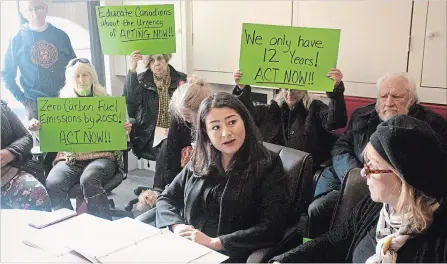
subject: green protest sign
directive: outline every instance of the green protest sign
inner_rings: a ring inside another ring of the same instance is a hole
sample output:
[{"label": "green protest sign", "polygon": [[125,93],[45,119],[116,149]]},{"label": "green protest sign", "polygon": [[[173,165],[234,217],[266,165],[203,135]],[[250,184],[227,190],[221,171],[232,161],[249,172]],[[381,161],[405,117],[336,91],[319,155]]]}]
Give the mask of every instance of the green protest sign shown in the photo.
[{"label": "green protest sign", "polygon": [[103,54],[114,55],[128,55],[135,50],[140,50],[142,54],[162,54],[175,53],[176,49],[176,41],[174,11],[174,5],[170,4],[164,5],[152,5],[120,6],[96,6],[97,21],[101,44]]},{"label": "green protest sign", "polygon": [[333,81],[327,75],[331,68],[335,67],[337,62],[340,33],[340,29],[324,29],[269,25],[253,24],[243,24],[242,32],[239,68],[243,74],[239,83],[262,86],[306,90],[333,91]]},{"label": "green protest sign", "polygon": [[124,125],[126,121],[126,106],[124,97],[85,97],[83,98],[38,98],[38,120],[40,121],[41,127],[39,131],[40,145],[41,150],[45,152],[57,152],[61,151],[78,152],[123,150],[127,148],[127,139]]}]

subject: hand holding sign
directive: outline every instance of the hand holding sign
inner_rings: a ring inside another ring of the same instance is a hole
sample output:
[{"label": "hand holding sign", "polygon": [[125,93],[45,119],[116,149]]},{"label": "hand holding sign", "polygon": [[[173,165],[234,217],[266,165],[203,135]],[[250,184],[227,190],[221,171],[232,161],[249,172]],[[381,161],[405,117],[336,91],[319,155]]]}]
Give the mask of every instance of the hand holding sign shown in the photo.
[{"label": "hand holding sign", "polygon": [[132,124],[127,121],[126,122],[124,126],[126,130],[126,135],[128,136],[130,133],[132,128]]},{"label": "hand holding sign", "polygon": [[343,76],[342,72],[338,69],[336,68],[332,68],[331,71],[328,72],[327,76],[331,78],[334,82],[334,88],[337,88],[341,82],[343,77]]},{"label": "hand holding sign", "polygon": [[241,89],[245,88],[245,85],[239,84],[239,81],[242,76],[242,72],[238,69],[234,72],[233,78],[234,77],[235,84]]},{"label": "hand holding sign", "polygon": [[136,72],[138,61],[139,61],[143,60],[143,56],[141,54],[139,50],[135,50],[137,51],[133,51],[130,56],[131,62],[131,72]]},{"label": "hand holding sign", "polygon": [[40,122],[34,118],[30,120],[28,124],[28,129],[33,132],[35,132],[39,130],[40,128]]}]

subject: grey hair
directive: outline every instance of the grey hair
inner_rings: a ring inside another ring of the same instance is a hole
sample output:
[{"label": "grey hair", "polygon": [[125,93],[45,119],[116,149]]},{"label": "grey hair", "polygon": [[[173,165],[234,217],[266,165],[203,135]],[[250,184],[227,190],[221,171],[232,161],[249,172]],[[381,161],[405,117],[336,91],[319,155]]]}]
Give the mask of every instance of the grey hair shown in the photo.
[{"label": "grey hair", "polygon": [[[310,95],[307,90],[303,91],[305,92],[304,96],[301,100],[303,101],[304,106],[307,110],[311,107],[310,106],[314,99],[313,96]],[[285,96],[284,94],[286,89],[281,88],[277,95],[276,95],[274,99],[280,106],[284,103],[285,103]]]},{"label": "grey hair", "polygon": [[157,57],[161,56],[166,60],[164,61],[169,62],[172,57],[172,54],[155,54],[153,55],[143,55],[143,59],[142,62],[145,67],[145,68],[149,68],[151,63],[155,60],[157,59]]},{"label": "grey hair", "polygon": [[198,113],[199,108],[202,101],[210,95],[212,94],[212,90],[209,84],[205,82],[202,78],[192,75],[187,78],[187,82],[182,85],[176,89],[172,96],[170,103],[170,110],[172,115],[176,118],[180,120],[184,110],[189,110],[193,112]]},{"label": "grey hair", "polygon": [[410,98],[409,105],[410,106],[414,104],[419,102],[419,98],[418,96],[416,87],[416,83],[412,77],[406,72],[396,72],[392,73],[388,73],[378,79],[377,84],[378,93],[380,90],[381,84],[387,79],[391,77],[396,77],[405,79],[407,82],[407,90],[408,88]]}]

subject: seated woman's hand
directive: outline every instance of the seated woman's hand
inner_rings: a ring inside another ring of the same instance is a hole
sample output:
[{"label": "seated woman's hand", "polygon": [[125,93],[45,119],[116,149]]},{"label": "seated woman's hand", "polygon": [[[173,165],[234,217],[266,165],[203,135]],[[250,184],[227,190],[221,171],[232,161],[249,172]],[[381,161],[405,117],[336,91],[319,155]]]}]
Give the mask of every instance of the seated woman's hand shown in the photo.
[{"label": "seated woman's hand", "polygon": [[40,128],[40,123],[39,121],[35,119],[31,119],[28,124],[28,129],[31,131],[35,132],[39,130]]},{"label": "seated woman's hand", "polygon": [[131,131],[132,127],[132,124],[127,121],[126,121],[124,125],[124,126],[126,130],[126,134],[129,135]]},{"label": "seated woman's hand", "polygon": [[190,225],[180,224],[175,224],[171,226],[171,231],[172,229],[173,233],[183,237],[187,236],[188,233],[187,232],[195,229],[194,228],[194,227]]},{"label": "seated woman's hand", "polygon": [[9,163],[13,161],[15,156],[8,150],[7,149],[4,149],[0,150],[0,159],[1,167],[8,165]]},{"label": "seated woman's hand", "polygon": [[331,78],[334,82],[334,88],[337,88],[338,86],[341,82],[343,78],[343,75],[341,71],[337,68],[333,68],[328,72],[327,76]]},{"label": "seated woman's hand", "polygon": [[189,229],[182,232],[182,236],[187,238],[197,243],[212,249],[215,250],[222,250],[223,246],[219,238],[212,238],[208,236],[202,232],[197,229],[193,229],[191,230]]}]

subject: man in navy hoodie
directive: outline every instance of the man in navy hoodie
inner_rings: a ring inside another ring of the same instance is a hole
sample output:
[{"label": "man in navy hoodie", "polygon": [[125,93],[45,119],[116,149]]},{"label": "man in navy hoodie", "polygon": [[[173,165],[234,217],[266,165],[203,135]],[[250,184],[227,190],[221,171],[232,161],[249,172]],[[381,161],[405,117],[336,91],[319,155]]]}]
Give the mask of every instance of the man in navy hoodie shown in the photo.
[{"label": "man in navy hoodie", "polygon": [[[57,97],[60,89],[64,86],[65,80],[65,68],[69,61],[76,57],[69,38],[66,33],[46,22],[46,17],[48,9],[48,5],[42,0],[20,1],[20,11],[24,17],[28,20],[28,23],[21,26],[20,30],[10,42],[6,53],[4,59],[2,74],[2,79],[6,87],[13,95],[16,99],[24,105],[28,113],[28,119],[37,118],[37,97]],[[20,70],[20,85],[16,82],[17,68]]]}]

